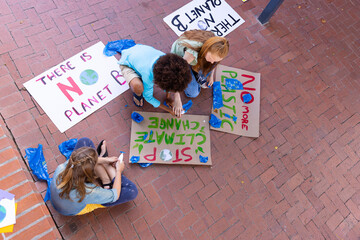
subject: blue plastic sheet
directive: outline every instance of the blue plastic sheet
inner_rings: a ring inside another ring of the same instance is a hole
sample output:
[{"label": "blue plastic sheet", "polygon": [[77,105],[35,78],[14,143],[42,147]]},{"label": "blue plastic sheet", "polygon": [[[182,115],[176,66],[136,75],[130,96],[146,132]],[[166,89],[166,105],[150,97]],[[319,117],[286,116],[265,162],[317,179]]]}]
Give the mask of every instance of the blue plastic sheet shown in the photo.
[{"label": "blue plastic sheet", "polygon": [[146,168],[144,167],[148,167],[152,165],[154,163],[138,163],[140,166]]},{"label": "blue plastic sheet", "polygon": [[200,162],[203,163],[207,163],[208,161],[208,157],[205,157],[201,155],[199,155]]},{"label": "blue plastic sheet", "polygon": [[29,148],[25,149],[25,158],[27,158],[30,167],[33,173],[39,180],[43,180],[47,181],[47,189],[46,194],[44,200],[45,202],[49,200],[50,200],[51,196],[50,195],[50,188],[51,178],[50,178],[48,173],[47,166],[43,153],[42,145],[38,143],[38,148]]},{"label": "blue plastic sheet", "polygon": [[115,41],[109,42],[108,42],[103,51],[104,55],[108,56],[112,56],[116,54],[117,52],[121,53],[121,51],[132,47],[136,45],[135,41],[131,39],[123,39]]},{"label": "blue plastic sheet", "polygon": [[135,122],[139,123],[144,120],[144,117],[138,113],[137,112],[133,112],[131,115],[131,117]]},{"label": "blue plastic sheet", "polygon": [[243,90],[243,85],[239,80],[235,79],[226,78],[225,80],[226,88],[232,90]]},{"label": "blue plastic sheet", "polygon": [[222,107],[223,107],[222,92],[220,82],[214,82],[213,87],[213,107],[214,109],[218,109]]},{"label": "blue plastic sheet", "polygon": [[185,104],[183,105],[184,113],[185,113],[191,108],[193,104],[192,100],[190,100]]},{"label": "blue plastic sheet", "polygon": [[71,139],[66,141],[65,141],[58,146],[59,150],[66,158],[66,160],[68,160],[72,153],[74,149],[77,142],[77,139]]},{"label": "blue plastic sheet", "polygon": [[140,157],[138,156],[132,156],[130,159],[131,163],[137,163],[140,159]]},{"label": "blue plastic sheet", "polygon": [[220,128],[221,124],[222,121],[216,116],[213,114],[211,114],[210,120],[209,122],[212,127],[216,128]]}]

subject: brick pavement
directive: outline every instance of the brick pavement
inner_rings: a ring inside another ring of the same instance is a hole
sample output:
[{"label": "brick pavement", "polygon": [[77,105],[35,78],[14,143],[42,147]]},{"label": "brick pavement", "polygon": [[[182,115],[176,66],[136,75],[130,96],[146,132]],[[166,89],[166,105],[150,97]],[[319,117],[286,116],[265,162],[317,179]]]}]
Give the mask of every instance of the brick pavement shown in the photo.
[{"label": "brick pavement", "polygon": [[[227,0],[229,4],[247,21],[228,36],[232,51],[222,64],[261,73],[261,111],[260,138],[252,139],[211,131],[213,167],[152,166],[148,168],[127,165],[125,174],[139,186],[139,196],[135,201],[107,209],[102,209],[80,217],[63,217],[56,213],[49,203],[47,205],[63,238],[68,239],[292,239],[358,239],[360,235],[360,113],[359,95],[360,91],[360,41],[359,0],[344,1],[340,0],[289,0],[284,2],[267,26],[263,26],[255,20],[266,4],[267,0],[250,0],[244,4],[239,0]],[[0,0],[0,103],[1,117],[23,155],[25,149],[41,142],[50,173],[64,160],[56,146],[65,140],[82,136],[92,137],[96,143],[105,138],[108,142],[110,154],[129,147],[131,111],[135,110],[128,91],[62,135],[23,87],[23,83],[98,41],[105,42],[122,38],[134,38],[137,42],[151,45],[166,52],[177,37],[161,19],[188,2],[184,0],[172,1],[140,1],[110,0],[68,1],[32,0],[20,1]],[[195,100],[190,114],[209,114],[211,106],[211,92],[206,90]],[[45,183],[36,182],[37,189],[44,195]],[[147,103],[143,110],[153,111]]]}]

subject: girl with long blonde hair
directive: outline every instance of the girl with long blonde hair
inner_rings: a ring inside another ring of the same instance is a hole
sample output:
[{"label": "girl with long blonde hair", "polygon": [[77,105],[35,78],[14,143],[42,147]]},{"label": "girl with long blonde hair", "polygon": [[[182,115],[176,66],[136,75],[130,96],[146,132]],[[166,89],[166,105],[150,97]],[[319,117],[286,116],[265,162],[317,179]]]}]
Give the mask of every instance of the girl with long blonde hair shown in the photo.
[{"label": "girl with long blonde hair", "polygon": [[119,161],[117,157],[107,157],[106,142],[102,141],[99,145],[98,150],[95,150],[95,146],[91,140],[87,138],[81,138],[77,142],[69,160],[57,167],[50,185],[51,197],[51,203],[58,212],[64,215],[81,215],[92,211],[98,208],[102,208],[119,204],[132,200],[136,197],[138,192],[135,184],[122,175],[124,168],[124,162]]},{"label": "girl with long blonde hair", "polygon": [[[228,55],[229,49],[229,43],[227,39],[222,37],[217,37],[212,31],[196,30],[191,30],[183,33],[173,44],[171,49],[171,53],[174,53],[184,58],[190,65],[192,73],[192,80],[184,91],[187,97],[195,98],[200,92],[201,88],[211,87],[214,81],[214,74],[216,66]],[[182,107],[180,93],[176,92],[173,104],[173,109],[176,115],[181,115]],[[171,95],[168,94],[168,100]]]}]

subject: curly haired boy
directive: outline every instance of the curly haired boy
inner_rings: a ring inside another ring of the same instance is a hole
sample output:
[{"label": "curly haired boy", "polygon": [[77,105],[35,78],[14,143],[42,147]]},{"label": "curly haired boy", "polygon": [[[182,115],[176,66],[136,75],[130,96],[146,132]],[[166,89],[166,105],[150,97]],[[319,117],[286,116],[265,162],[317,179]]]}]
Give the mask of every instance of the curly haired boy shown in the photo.
[{"label": "curly haired boy", "polygon": [[139,107],[143,107],[143,99],[152,104],[155,108],[159,107],[175,116],[177,115],[172,109],[166,106],[153,96],[154,83],[167,92],[181,92],[185,89],[192,79],[190,69],[186,60],[177,55],[170,53],[166,54],[150,46],[137,44],[132,47],[121,51],[121,57],[118,63],[120,64],[120,68],[125,79],[128,82],[133,93],[133,100],[135,105]]}]

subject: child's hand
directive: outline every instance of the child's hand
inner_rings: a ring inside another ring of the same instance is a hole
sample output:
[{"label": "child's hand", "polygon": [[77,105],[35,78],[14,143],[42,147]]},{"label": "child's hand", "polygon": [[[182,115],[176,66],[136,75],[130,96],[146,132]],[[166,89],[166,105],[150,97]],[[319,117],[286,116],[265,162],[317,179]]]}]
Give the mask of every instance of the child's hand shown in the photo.
[{"label": "child's hand", "polygon": [[207,86],[210,87],[213,85],[214,81],[214,78],[212,73],[210,77],[209,75],[209,78],[207,80]]},{"label": "child's hand", "polygon": [[118,160],[115,156],[116,160],[116,166],[115,166],[117,174],[118,173],[122,173],[124,169],[125,166],[124,161],[122,161]]}]

